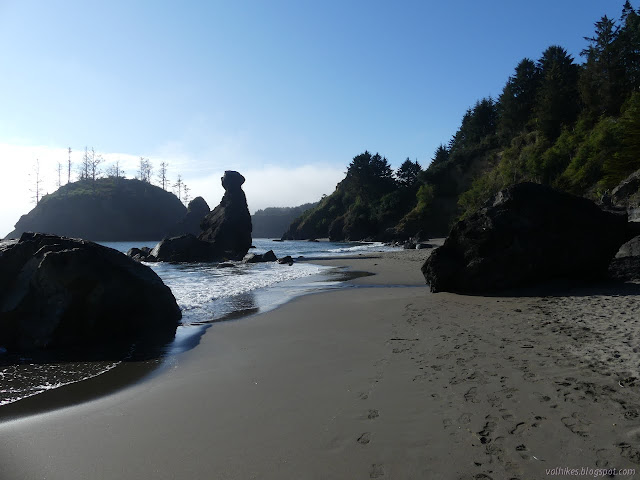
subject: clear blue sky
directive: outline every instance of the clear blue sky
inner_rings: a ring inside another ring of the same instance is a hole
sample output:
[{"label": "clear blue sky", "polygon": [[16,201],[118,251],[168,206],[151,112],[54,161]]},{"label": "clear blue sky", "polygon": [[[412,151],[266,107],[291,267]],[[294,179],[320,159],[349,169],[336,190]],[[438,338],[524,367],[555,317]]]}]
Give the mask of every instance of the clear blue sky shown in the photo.
[{"label": "clear blue sky", "polygon": [[[623,0],[456,1],[238,1],[216,2],[55,1],[0,0],[0,144],[23,148],[46,147],[58,153],[69,145],[77,152],[87,145],[101,152],[167,160],[212,203],[218,203],[204,179],[217,179],[226,168],[252,173],[255,192],[252,210],[270,205],[310,201],[311,188],[286,198],[258,191],[260,171],[271,180],[279,172],[294,179],[298,169],[309,166],[311,172],[333,171],[332,175],[318,174],[319,189],[329,194],[352,157],[367,149],[385,155],[396,168],[407,156],[426,165],[439,143],[446,143],[455,132],[466,109],[483,96],[497,96],[522,57],[537,59],[546,47],[559,43],[577,58],[596,21],[604,14],[619,18]],[[3,169],[17,160],[4,155],[0,160]],[[6,194],[0,187],[0,202],[7,202]],[[7,229],[0,218],[0,236]],[[53,177],[53,156],[48,172]]]}]

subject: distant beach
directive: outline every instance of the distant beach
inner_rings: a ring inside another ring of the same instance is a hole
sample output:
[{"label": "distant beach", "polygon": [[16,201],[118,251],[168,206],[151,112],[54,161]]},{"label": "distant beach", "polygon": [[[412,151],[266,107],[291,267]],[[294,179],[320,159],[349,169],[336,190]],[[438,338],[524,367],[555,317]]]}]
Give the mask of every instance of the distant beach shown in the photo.
[{"label": "distant beach", "polygon": [[195,348],[182,353],[155,375],[118,392],[82,404],[0,424],[0,479],[214,478],[219,479],[345,478],[454,479],[546,478],[557,468],[583,469],[592,477],[617,471],[616,478],[631,478],[640,465],[640,402],[637,352],[639,338],[640,285],[633,283],[588,286],[558,285],[494,296],[464,296],[445,293],[431,294],[419,270],[429,250],[407,250],[319,260],[320,264],[376,273],[349,281],[349,287],[300,297],[271,311],[232,322],[213,323]]}]

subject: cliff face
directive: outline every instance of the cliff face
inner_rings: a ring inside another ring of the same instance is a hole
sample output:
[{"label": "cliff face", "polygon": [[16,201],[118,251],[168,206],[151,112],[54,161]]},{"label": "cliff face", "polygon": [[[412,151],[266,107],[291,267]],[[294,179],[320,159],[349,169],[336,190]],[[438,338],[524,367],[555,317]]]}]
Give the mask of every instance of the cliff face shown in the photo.
[{"label": "cliff face", "polygon": [[75,182],[63,186],[55,192],[42,198],[38,205],[27,214],[22,216],[15,226],[15,230],[6,238],[18,238],[24,231],[29,231],[54,234],[69,237],[100,241],[158,240],[164,237],[185,215],[187,210],[175,195],[156,186],[134,179],[125,179],[103,178],[94,182],[88,181]]}]

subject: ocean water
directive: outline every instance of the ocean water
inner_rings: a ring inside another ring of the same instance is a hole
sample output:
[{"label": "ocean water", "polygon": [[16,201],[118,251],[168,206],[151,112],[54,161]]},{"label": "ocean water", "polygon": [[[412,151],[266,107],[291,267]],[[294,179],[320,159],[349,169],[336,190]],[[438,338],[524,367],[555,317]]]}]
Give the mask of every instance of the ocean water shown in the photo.
[{"label": "ocean water", "polygon": [[[397,249],[378,243],[348,243],[291,241],[277,242],[270,239],[254,239],[252,253],[263,253],[272,249],[278,258],[288,255],[298,261],[291,266],[272,263],[244,264],[235,261],[231,267],[217,268],[217,264],[189,264],[147,263],[171,289],[183,314],[182,322],[177,331],[175,340],[162,352],[165,359],[197,345],[200,337],[211,323],[239,318],[243,316],[270,310],[297,296],[320,290],[340,288],[346,274],[341,269],[314,264],[312,259],[366,254]],[[122,361],[69,361],[12,356],[0,352],[0,407],[62,386],[96,377],[118,366]],[[133,247],[154,246],[156,242],[104,242],[105,246],[124,252]]]}]

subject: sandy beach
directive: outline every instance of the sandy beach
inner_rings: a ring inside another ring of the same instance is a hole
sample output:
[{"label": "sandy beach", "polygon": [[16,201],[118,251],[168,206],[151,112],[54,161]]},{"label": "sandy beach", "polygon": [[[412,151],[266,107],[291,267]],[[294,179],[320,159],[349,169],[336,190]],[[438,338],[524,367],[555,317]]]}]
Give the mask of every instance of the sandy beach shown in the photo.
[{"label": "sandy beach", "polygon": [[[174,358],[164,369],[125,389],[81,404],[0,423],[0,480],[155,479],[539,479],[560,475],[585,478],[615,474],[615,478],[633,478],[640,465],[640,285],[557,286],[484,297],[429,292],[419,269],[429,250],[414,250],[318,261],[376,274],[352,280],[347,288],[304,296],[264,314],[212,325],[195,348]],[[92,388],[81,383],[74,388]]]}]

